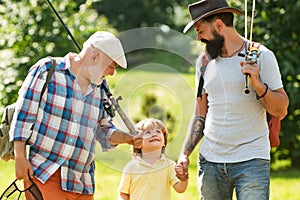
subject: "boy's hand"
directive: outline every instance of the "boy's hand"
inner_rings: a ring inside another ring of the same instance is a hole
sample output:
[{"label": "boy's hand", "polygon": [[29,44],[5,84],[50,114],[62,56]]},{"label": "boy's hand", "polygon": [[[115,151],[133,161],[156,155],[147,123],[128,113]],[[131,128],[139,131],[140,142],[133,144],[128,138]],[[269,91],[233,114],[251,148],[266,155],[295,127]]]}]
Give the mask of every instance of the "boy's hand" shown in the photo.
[{"label": "boy's hand", "polygon": [[177,178],[181,180],[182,181],[186,181],[188,178],[188,171],[187,167],[185,170],[184,167],[183,163],[178,163],[177,165],[176,163],[175,170]]}]

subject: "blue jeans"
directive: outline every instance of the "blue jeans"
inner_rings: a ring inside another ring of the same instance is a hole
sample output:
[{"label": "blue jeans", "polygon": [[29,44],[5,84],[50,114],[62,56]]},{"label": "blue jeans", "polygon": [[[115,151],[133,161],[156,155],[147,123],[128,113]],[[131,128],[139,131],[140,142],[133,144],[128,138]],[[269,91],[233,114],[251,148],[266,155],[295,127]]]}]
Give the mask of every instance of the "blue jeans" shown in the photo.
[{"label": "blue jeans", "polygon": [[231,200],[232,198],[234,187],[236,192],[237,200],[269,200],[270,175],[270,161],[262,159],[255,159],[243,162],[235,163],[214,163],[206,161],[204,157],[200,155],[199,159],[199,163],[198,186],[200,198],[202,200]]}]

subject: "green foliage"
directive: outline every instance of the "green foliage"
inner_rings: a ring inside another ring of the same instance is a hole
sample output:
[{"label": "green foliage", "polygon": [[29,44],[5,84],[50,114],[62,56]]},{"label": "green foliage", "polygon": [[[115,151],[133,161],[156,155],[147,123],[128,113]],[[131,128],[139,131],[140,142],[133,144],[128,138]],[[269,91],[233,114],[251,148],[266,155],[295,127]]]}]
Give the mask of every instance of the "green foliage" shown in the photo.
[{"label": "green foliage", "polygon": [[261,15],[260,27],[266,27],[266,30],[261,30],[258,36],[268,47],[272,49],[277,57],[283,77],[282,79],[286,90],[289,96],[290,100],[288,115],[282,123],[281,142],[281,146],[278,147],[277,151],[280,155],[280,158],[284,159],[291,158],[292,162],[292,166],[300,167],[300,103],[299,92],[300,70],[299,66],[300,42],[299,31],[300,27],[296,17],[300,11],[300,2],[296,0],[286,0],[284,1],[279,1],[261,2],[259,8],[262,10]]},{"label": "green foliage", "polygon": [[[282,80],[286,91],[289,97],[290,101],[287,117],[282,122],[281,135],[281,145],[274,151],[272,151],[272,157],[280,159],[286,159],[290,158],[292,161],[292,166],[300,167],[300,102],[299,93],[300,69],[298,66],[300,62],[299,58],[300,52],[300,39],[299,35],[300,25],[296,16],[298,16],[300,12],[300,1],[296,0],[258,0],[256,4],[256,16],[254,19],[253,40],[260,42],[266,46],[274,52],[278,60],[282,76]],[[244,28],[244,17],[237,17],[237,26],[240,33]],[[250,23],[250,19],[252,8],[252,1],[248,3],[248,22]],[[250,30],[250,25],[248,26],[248,34]]]},{"label": "green foliage", "polygon": [[[56,56],[62,56],[71,51],[78,51],[76,47],[69,37],[64,28],[50,7],[46,0],[4,0],[0,2],[0,32],[1,36],[0,41],[0,102],[0,108],[15,101],[17,97],[17,92],[27,74],[29,68],[41,58],[49,55]],[[106,30],[116,32],[109,26],[105,17],[99,17],[96,11],[91,9],[89,1],[70,1],[64,0],[60,1],[56,0],[53,5],[73,34],[80,45],[96,30]]]},{"label": "green foliage", "polygon": [[161,104],[163,103],[165,104],[169,102],[160,102],[160,104],[157,104],[157,97],[153,94],[147,94],[142,98],[144,98],[143,103],[141,106],[141,112],[142,110],[141,117],[143,118],[136,117],[134,120],[135,123],[137,123],[141,120],[145,118],[149,118],[149,117],[161,120],[165,125],[169,133],[169,135],[168,140],[171,141],[174,136],[173,132],[175,128],[176,119],[169,110],[164,110],[166,109],[162,108],[166,106]]},{"label": "green foliage", "polygon": [[[97,9],[97,10],[100,15],[104,15],[108,18],[110,23],[117,29],[121,31],[129,30],[129,29],[141,27],[151,27],[153,26],[157,27],[161,25],[166,25],[173,28],[177,30],[175,17],[181,17],[181,11],[180,6],[184,6],[184,9],[188,5],[189,1],[169,0],[154,0],[148,1],[142,0],[136,1],[138,0],[114,0],[114,4],[109,0],[100,0],[93,3],[93,8]],[[179,18],[178,23],[183,20]]]}]

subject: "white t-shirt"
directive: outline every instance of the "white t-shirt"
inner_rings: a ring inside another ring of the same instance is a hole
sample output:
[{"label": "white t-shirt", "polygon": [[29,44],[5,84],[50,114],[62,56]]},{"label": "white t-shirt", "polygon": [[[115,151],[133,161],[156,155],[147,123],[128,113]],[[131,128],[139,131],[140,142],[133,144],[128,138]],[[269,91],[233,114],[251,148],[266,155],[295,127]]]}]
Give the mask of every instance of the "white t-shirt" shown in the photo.
[{"label": "white t-shirt", "polygon": [[[224,162],[231,163],[244,161],[256,158],[270,159],[270,150],[268,126],[266,119],[266,111],[260,101],[256,99],[255,91],[250,87],[250,94],[245,94],[245,77],[241,72],[240,62],[246,59],[239,56],[235,56],[230,58],[224,58],[218,57],[210,62],[207,67],[204,76],[204,89],[208,96],[208,112],[206,118],[204,134],[205,136],[200,147],[200,153],[207,160],[213,162]],[[273,53],[265,47],[260,44],[260,48],[261,53],[258,61],[261,81],[267,84],[271,90],[275,90],[283,87],[280,73],[277,61]],[[200,59],[197,63],[197,76],[199,80],[199,69],[201,65]]]}]

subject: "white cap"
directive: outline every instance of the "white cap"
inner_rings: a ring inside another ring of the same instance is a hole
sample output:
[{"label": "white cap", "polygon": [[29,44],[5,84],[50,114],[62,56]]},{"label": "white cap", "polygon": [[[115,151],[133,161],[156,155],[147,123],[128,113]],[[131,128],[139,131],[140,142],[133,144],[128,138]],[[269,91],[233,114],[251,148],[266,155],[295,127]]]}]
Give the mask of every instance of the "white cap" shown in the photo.
[{"label": "white cap", "polygon": [[121,43],[119,39],[112,34],[112,33],[104,31],[98,31],[91,35],[90,38],[84,43],[89,43],[93,45],[94,47],[98,49],[104,53],[117,63],[121,67],[126,69],[127,68],[127,64],[123,48]]}]

